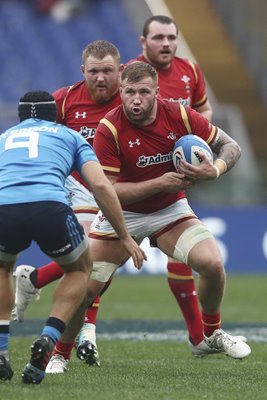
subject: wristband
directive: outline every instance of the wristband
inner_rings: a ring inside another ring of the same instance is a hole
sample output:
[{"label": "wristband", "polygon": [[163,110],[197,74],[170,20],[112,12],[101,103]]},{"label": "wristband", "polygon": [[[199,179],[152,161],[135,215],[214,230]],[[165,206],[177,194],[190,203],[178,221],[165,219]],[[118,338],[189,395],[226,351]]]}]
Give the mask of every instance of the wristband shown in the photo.
[{"label": "wristband", "polygon": [[218,179],[219,175],[220,177],[220,172],[218,167],[215,165],[213,165],[216,170],[216,174],[217,174],[215,179]]},{"label": "wristband", "polygon": [[227,166],[225,161],[221,159],[216,159],[214,163],[214,166],[216,169],[217,174],[216,179],[221,175],[227,171]]}]

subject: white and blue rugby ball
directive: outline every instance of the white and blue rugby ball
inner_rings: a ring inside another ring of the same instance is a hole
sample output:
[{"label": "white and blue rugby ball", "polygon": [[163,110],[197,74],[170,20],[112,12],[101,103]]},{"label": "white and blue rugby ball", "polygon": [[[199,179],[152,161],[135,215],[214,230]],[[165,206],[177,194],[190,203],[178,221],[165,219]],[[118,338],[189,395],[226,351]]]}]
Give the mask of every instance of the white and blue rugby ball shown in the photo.
[{"label": "white and blue rugby ball", "polygon": [[207,143],[200,137],[193,134],[189,134],[181,137],[175,144],[173,150],[173,160],[174,166],[176,170],[179,165],[181,159],[182,159],[193,165],[198,165],[203,161],[198,153],[199,149],[206,154],[211,162],[213,162],[213,153],[211,149]]}]

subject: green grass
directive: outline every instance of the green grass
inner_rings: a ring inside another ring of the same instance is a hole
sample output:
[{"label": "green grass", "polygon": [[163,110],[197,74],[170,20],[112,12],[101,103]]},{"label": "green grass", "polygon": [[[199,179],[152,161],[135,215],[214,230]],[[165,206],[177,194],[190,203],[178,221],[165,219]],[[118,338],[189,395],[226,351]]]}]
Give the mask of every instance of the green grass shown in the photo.
[{"label": "green grass", "polygon": [[[138,275],[130,276],[120,275],[115,277],[107,292],[103,296],[99,313],[99,318],[107,320],[122,319],[142,319],[171,321],[182,320],[180,311],[168,287],[166,276],[142,276]],[[228,277],[222,310],[222,317],[224,321],[231,322],[252,322],[267,323],[265,303],[267,282],[267,274],[265,275],[230,275]],[[42,290],[41,298],[39,302],[34,302],[29,306],[26,317],[31,317],[41,318],[47,316],[51,302],[52,294],[55,284],[51,284]]]},{"label": "green grass", "polygon": [[[12,337],[11,342],[12,363],[15,374],[11,382],[0,382],[0,399],[15,400],[34,398],[40,400],[59,399],[136,400],[192,400],[196,399],[221,400],[262,400],[267,398],[266,366],[267,362],[267,343],[251,342],[252,354],[245,360],[241,361],[218,355],[210,356],[204,359],[196,359],[192,357],[186,343],[175,341],[98,340],[101,359],[101,368],[93,368],[85,365],[73,355],[68,371],[65,375],[47,376],[41,385],[24,385],[21,381],[21,372],[29,358],[30,346],[34,337]],[[172,321],[181,320],[181,315],[169,290],[164,276],[117,276],[109,289],[103,297],[99,315],[100,320],[127,320],[131,319]],[[229,276],[223,309],[224,321],[229,322],[245,322],[266,324],[265,297],[267,275],[262,276]],[[46,318],[49,312],[54,284],[43,290],[40,301],[32,304],[28,310],[26,317]]]},{"label": "green grass", "polygon": [[227,357],[214,355],[204,359],[193,359],[189,353],[188,348],[183,343],[167,342],[157,342],[113,341],[99,340],[98,344],[101,349],[102,359],[102,364],[100,368],[89,367],[85,365],[74,356],[71,361],[68,372],[63,375],[47,376],[41,385],[28,386],[21,383],[20,373],[29,355],[29,347],[33,338],[14,338],[13,343],[13,364],[16,368],[16,372],[11,382],[1,382],[1,399],[15,400],[36,397],[40,400],[55,399],[81,399],[85,398],[103,400],[154,400],[158,399],[167,400],[173,399],[190,400],[196,399],[259,400],[265,399],[267,389],[266,374],[267,352],[262,350],[262,345],[258,343],[252,343],[253,354],[247,359],[243,361],[236,361]]}]

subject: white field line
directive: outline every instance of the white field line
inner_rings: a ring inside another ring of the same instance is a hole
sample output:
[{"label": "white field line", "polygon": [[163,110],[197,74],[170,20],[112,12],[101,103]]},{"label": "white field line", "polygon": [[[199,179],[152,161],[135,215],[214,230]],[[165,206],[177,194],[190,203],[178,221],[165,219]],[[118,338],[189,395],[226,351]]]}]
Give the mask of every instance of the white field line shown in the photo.
[{"label": "white field line", "polygon": [[[139,340],[160,341],[169,340],[181,342],[187,341],[188,337],[188,332],[185,330],[168,330],[163,332],[136,332],[120,331],[112,333],[101,333],[97,334],[97,339],[101,339],[118,340],[116,339],[125,340]],[[230,334],[234,336],[237,335],[242,335],[246,336],[249,342],[267,342],[267,327],[250,327],[248,328],[242,329],[242,333],[239,329],[225,330]]]}]

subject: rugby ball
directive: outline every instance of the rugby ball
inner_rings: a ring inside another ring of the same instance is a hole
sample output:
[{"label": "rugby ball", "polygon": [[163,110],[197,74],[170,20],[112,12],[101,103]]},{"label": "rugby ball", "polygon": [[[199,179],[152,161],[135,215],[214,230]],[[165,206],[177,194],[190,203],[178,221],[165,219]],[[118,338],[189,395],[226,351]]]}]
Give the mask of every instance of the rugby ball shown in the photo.
[{"label": "rugby ball", "polygon": [[211,162],[213,163],[213,153],[211,149],[207,143],[200,137],[193,134],[189,134],[181,137],[175,144],[173,150],[173,163],[176,170],[179,165],[181,159],[182,159],[193,165],[199,165],[202,161],[201,157],[198,152],[200,150],[206,154]]}]

